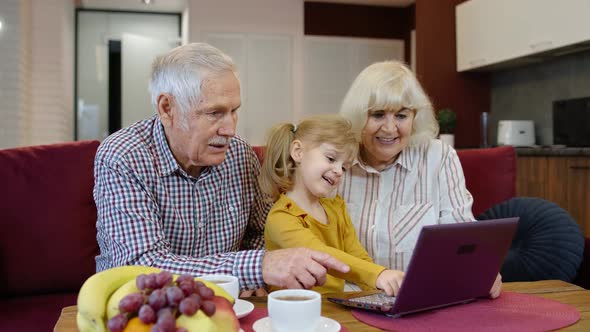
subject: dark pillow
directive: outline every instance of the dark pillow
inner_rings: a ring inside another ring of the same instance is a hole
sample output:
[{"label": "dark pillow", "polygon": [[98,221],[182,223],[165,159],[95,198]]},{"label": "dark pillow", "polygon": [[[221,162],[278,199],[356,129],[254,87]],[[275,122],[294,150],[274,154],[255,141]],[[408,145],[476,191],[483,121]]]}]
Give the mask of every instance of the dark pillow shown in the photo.
[{"label": "dark pillow", "polygon": [[501,269],[503,281],[529,281],[555,279],[571,282],[575,277],[582,261],[584,249],[584,239],[580,227],[566,211],[553,202],[537,198],[517,197],[501,203],[487,210],[476,218],[482,220],[512,217],[520,217],[517,232]]},{"label": "dark pillow", "polygon": [[84,141],[0,150],[0,243],[0,294],[13,295],[33,294],[66,291],[78,291],[84,280],[95,272],[95,257],[98,253],[98,246],[96,238],[96,210],[92,193],[94,183],[93,170],[94,158],[99,141]]}]

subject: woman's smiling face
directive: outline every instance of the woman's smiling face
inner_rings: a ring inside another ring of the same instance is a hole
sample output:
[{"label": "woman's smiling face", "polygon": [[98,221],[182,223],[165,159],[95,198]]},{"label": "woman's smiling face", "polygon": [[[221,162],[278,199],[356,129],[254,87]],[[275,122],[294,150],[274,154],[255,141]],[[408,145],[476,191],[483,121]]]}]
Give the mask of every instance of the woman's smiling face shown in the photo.
[{"label": "woman's smiling face", "polygon": [[369,110],[367,114],[367,120],[361,134],[361,157],[363,161],[377,170],[382,170],[394,162],[399,154],[409,143],[415,115],[415,111],[405,108],[396,111],[390,110]]}]

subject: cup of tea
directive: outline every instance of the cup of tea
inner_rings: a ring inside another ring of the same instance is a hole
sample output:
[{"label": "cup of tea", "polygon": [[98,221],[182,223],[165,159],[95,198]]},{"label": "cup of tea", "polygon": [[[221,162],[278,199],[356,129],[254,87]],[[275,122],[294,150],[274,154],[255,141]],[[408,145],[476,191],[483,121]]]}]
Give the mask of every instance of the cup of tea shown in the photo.
[{"label": "cup of tea", "polygon": [[321,295],[317,292],[311,290],[295,289],[286,289],[272,292],[267,297],[267,304],[271,328],[273,332],[290,332],[313,331],[320,320],[321,314]]},{"label": "cup of tea", "polygon": [[211,275],[204,275],[199,277],[199,278],[213,283],[222,288],[231,296],[235,299],[238,299],[240,287],[238,278],[234,276],[230,275],[218,274]]}]

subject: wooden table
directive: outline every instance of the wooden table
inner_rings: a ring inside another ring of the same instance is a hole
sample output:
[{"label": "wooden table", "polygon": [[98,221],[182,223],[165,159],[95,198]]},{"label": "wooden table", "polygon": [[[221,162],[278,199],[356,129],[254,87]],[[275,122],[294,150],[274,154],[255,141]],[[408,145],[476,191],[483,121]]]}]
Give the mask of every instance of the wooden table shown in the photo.
[{"label": "wooden table", "polygon": [[[545,281],[504,283],[503,290],[536,295],[542,297],[554,300],[571,305],[577,308],[581,315],[581,319],[575,324],[560,330],[561,331],[590,331],[590,291],[575,285],[556,280],[549,280]],[[324,300],[322,304],[322,315],[334,319],[347,328],[350,332],[363,331],[380,331],[380,329],[376,329],[356,320],[352,315],[349,309],[339,305]],[[78,332],[76,325],[76,315],[77,311],[76,306],[70,306],[62,309],[61,314],[54,328],[54,332]],[[252,297],[247,299],[255,304],[256,307],[266,307],[266,298],[258,298]]]}]

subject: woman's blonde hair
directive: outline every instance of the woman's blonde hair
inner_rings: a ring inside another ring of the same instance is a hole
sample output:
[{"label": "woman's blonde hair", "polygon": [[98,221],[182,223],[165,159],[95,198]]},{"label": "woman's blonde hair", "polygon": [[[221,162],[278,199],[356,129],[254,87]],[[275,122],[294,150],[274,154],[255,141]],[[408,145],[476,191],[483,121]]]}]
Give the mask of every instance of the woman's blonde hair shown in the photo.
[{"label": "woman's blonde hair", "polygon": [[317,116],[305,119],[296,126],[290,123],[283,123],[273,126],[268,133],[266,145],[259,183],[262,191],[276,201],[281,194],[292,189],[294,182],[294,173],[296,165],[290,154],[291,145],[294,140],[300,140],[313,149],[323,143],[333,144],[336,149],[344,152],[351,162],[358,152],[358,144],[350,122],[341,116],[336,114]]},{"label": "woman's blonde hair", "polygon": [[380,110],[398,110],[405,108],[412,110],[415,115],[410,141],[411,145],[422,143],[437,136],[439,128],[431,102],[413,73],[407,66],[397,61],[386,61],[372,64],[364,69],[356,78],[349,89],[341,105],[340,114],[351,121],[354,131],[359,142],[361,138],[361,134],[367,120],[369,111]]}]

